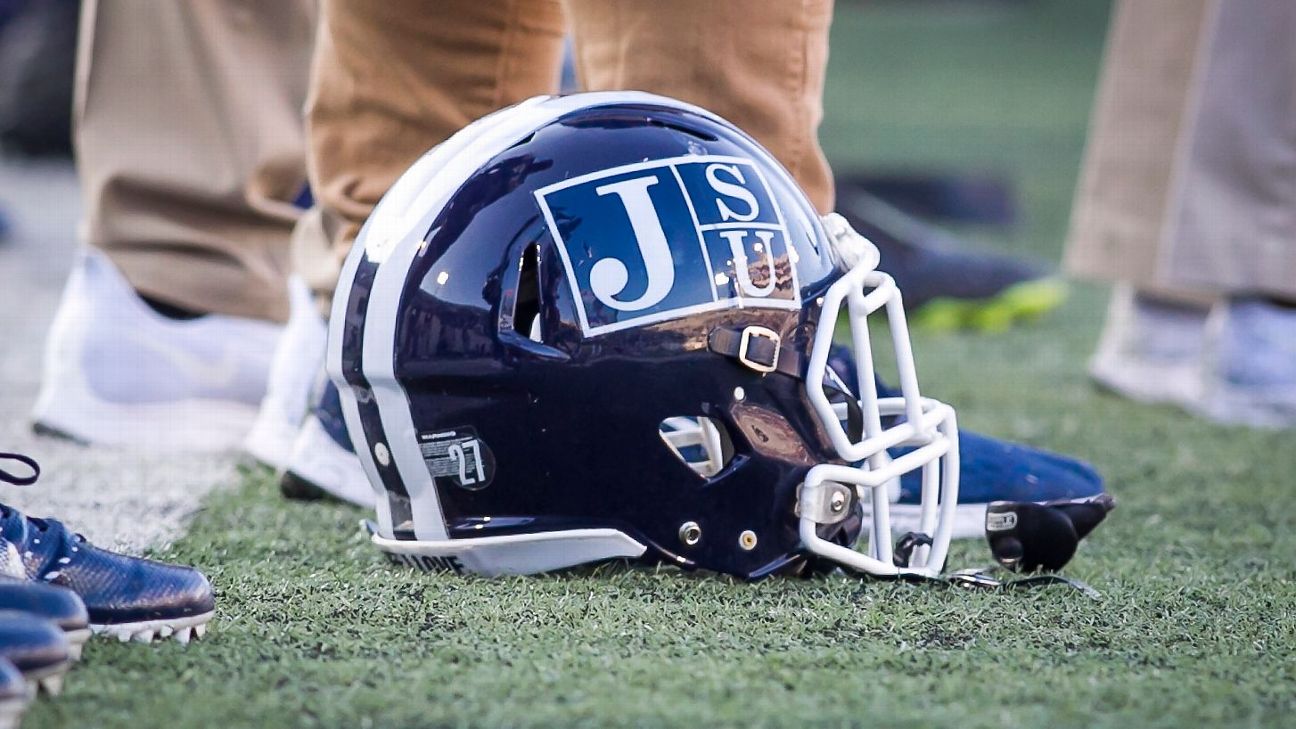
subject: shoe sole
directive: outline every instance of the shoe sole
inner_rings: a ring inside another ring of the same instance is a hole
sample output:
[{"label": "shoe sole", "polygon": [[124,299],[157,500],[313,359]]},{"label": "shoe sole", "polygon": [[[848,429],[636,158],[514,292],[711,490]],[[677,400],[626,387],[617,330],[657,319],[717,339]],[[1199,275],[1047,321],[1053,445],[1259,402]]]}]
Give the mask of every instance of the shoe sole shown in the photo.
[{"label": "shoe sole", "polygon": [[0,700],[0,729],[18,729],[21,718],[29,702],[27,696],[15,696]]},{"label": "shoe sole", "polygon": [[290,471],[284,473],[279,482],[281,495],[285,498],[292,501],[319,501],[323,500],[338,501],[339,499],[313,483],[304,479]]},{"label": "shoe sole", "polygon": [[187,400],[165,404],[126,405],[103,401],[84,391],[79,392],[43,390],[34,410],[32,429],[37,435],[51,435],[83,444],[111,445],[152,450],[227,451],[238,447],[255,422],[257,409],[254,405],[216,400]]},{"label": "shoe sole", "polygon": [[1235,386],[1225,383],[1213,383],[1212,387],[1203,392],[1200,398],[1184,405],[1185,409],[1199,416],[1223,425],[1270,429],[1283,429],[1296,427],[1296,388],[1291,387],[1247,388]]},{"label": "shoe sole", "polygon": [[52,665],[24,672],[23,677],[27,683],[29,691],[33,695],[40,691],[50,696],[57,696],[63,689],[65,675],[74,661],[70,659]]},{"label": "shoe sole", "polygon": [[94,634],[111,636],[123,643],[129,642],[150,643],[156,638],[163,639],[171,638],[182,644],[187,644],[192,640],[202,639],[206,633],[208,624],[214,616],[214,611],[191,617],[116,624],[91,624],[90,628]]},{"label": "shoe sole", "polygon": [[280,483],[281,493],[289,499],[312,500],[329,497],[365,508],[373,508],[375,498],[370,484],[355,454],[338,446],[315,416],[307,416],[296,441],[288,470],[282,475]]},{"label": "shoe sole", "polygon": [[86,627],[81,629],[65,630],[64,633],[69,643],[69,654],[73,661],[79,661],[82,655],[85,645],[93,634],[91,627]]},{"label": "shoe sole", "polygon": [[1118,396],[1144,404],[1155,405],[1169,404],[1187,408],[1200,401],[1202,394],[1202,377],[1200,368],[1196,366],[1173,366],[1162,363],[1145,364],[1131,358],[1099,353],[1090,363],[1088,370],[1090,377],[1100,389]]},{"label": "shoe sole", "polygon": [[1063,303],[1067,297],[1069,289],[1064,281],[1057,279],[1044,279],[1024,282],[1010,286],[993,297],[974,300],[947,298],[935,298],[919,308],[909,316],[911,326],[927,331],[946,332],[965,330],[988,332],[1003,332],[1017,323],[1037,320]]}]

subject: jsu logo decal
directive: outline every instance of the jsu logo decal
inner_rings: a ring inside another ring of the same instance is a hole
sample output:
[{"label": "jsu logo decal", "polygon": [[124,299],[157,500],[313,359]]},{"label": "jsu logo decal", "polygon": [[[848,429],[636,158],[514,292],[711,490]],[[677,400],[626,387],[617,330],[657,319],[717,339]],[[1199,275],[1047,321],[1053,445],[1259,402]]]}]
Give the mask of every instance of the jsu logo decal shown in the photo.
[{"label": "jsu logo decal", "polygon": [[565,263],[586,337],[681,317],[694,312],[733,307],[758,306],[794,309],[801,307],[793,256],[784,217],[759,169],[748,159],[716,156],[689,156],[621,166],[557,183],[534,193]]}]

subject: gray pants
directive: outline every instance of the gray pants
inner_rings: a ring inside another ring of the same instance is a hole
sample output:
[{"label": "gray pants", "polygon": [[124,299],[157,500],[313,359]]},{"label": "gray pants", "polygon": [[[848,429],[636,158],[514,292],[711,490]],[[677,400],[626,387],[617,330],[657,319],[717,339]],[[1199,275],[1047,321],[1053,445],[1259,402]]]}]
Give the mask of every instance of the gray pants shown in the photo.
[{"label": "gray pants", "polygon": [[1291,0],[1121,0],[1114,15],[1071,224],[1065,266],[1074,274],[1112,281],[1128,281],[1143,290],[1201,298],[1232,294],[1262,294],[1296,301],[1296,3]]}]

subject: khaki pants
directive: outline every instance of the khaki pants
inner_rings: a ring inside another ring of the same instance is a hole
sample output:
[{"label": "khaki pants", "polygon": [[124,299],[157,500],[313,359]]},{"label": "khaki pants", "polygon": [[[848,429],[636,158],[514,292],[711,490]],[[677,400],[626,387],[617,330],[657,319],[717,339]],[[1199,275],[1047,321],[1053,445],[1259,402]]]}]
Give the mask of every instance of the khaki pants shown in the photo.
[{"label": "khaki pants", "polygon": [[312,16],[310,0],[264,3],[203,0],[159,4],[148,0],[90,0],[83,21],[77,143],[89,214],[86,240],[106,251],[140,291],[194,309],[279,319],[285,316],[284,279],[292,226],[293,264],[322,296],[331,295],[341,259],[363,220],[389,186],[417,157],[478,116],[534,95],[556,92],[565,28],[574,36],[579,79],[587,90],[638,89],[673,96],[708,107],[752,133],[794,174],[823,212],[832,209],[832,179],[817,140],[833,0],[324,0],[305,101],[309,175],[318,205],[301,219],[290,204],[303,179],[300,110],[306,85]]},{"label": "khaki pants", "polygon": [[283,321],[287,315],[288,240],[300,211],[290,203],[305,188],[305,150],[301,121],[315,21],[314,0],[276,0],[266,3],[225,0],[85,0],[83,4],[74,116],[77,160],[86,208],[84,240],[104,250],[139,291],[187,308]]},{"label": "khaki pants", "polygon": [[1147,291],[1197,298],[1234,294],[1260,294],[1296,300],[1296,4],[1288,0],[1123,0],[1114,15],[1071,226],[1066,262],[1073,274],[1127,282]]}]

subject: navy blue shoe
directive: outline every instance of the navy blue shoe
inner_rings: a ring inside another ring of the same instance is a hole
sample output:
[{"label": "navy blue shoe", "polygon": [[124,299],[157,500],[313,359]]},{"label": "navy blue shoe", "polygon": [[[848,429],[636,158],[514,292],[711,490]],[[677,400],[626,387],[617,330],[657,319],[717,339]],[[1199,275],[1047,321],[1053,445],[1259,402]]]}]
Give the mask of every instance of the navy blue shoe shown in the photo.
[{"label": "navy blue shoe", "polygon": [[29,686],[40,688],[52,695],[59,693],[62,687],[63,676],[70,667],[72,662],[68,640],[61,629],[50,622],[26,613],[7,611],[0,611],[0,658],[12,663],[21,673]]},{"label": "navy blue shoe", "polygon": [[[58,520],[28,517],[13,508],[0,504],[0,537],[12,544],[20,555],[26,579],[70,589],[84,602],[92,632],[112,635],[122,641],[150,642],[156,637],[173,637],[182,643],[203,636],[214,613],[214,595],[207,578],[195,569],[120,554],[94,547],[82,535],[71,532]],[[34,482],[40,471],[35,462],[24,456],[0,453],[0,457],[22,462],[32,469],[31,475],[19,478],[0,469],[0,480],[21,485]]]},{"label": "navy blue shoe", "polygon": [[340,399],[336,388],[327,378],[323,378],[312,398],[311,412],[304,421],[293,448],[287,468],[280,481],[280,490],[285,497],[294,500],[338,499],[366,508],[373,508],[375,500],[374,491],[353,449],[341,409]]},{"label": "navy blue shoe", "polygon": [[17,729],[29,701],[29,693],[27,685],[20,671],[8,660],[0,659],[0,729]]},{"label": "navy blue shoe", "polygon": [[[1103,478],[1093,467],[1082,461],[1047,451],[1008,442],[960,429],[959,434],[960,479],[959,484],[959,500],[953,534],[954,538],[982,538],[985,534],[986,506],[995,501],[1033,502],[1092,499],[1105,494]],[[897,532],[917,531],[919,522],[921,498],[921,472],[910,472],[901,477],[899,498],[891,506],[892,527]],[[847,384],[856,382],[854,364],[846,348],[835,345],[829,357],[829,365]],[[880,380],[877,384],[880,397],[898,396],[900,391],[887,388]],[[889,450],[891,457],[898,457],[913,449],[897,448]]]},{"label": "navy blue shoe", "polygon": [[[73,660],[79,659],[84,645],[91,635],[88,612],[82,600],[69,589],[48,584],[28,581],[24,575],[15,577],[0,577],[0,611],[15,611],[31,614],[51,622],[63,630],[68,639]],[[5,548],[12,549],[6,542]]]}]

